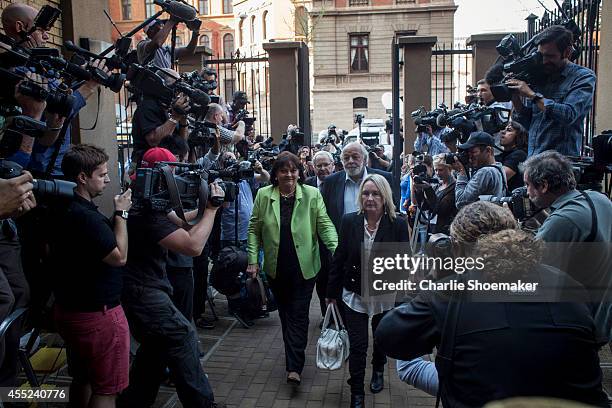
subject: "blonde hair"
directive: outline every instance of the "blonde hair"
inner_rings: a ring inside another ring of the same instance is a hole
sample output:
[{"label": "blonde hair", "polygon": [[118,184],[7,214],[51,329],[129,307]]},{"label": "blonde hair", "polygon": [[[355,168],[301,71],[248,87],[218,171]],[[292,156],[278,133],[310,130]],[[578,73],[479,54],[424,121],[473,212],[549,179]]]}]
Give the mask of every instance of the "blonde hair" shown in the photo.
[{"label": "blonde hair", "polygon": [[438,154],[433,157],[433,166],[440,165],[442,165],[450,169],[453,167],[446,163],[445,156],[447,155],[443,154]]},{"label": "blonde hair", "polygon": [[387,180],[382,176],[378,174],[368,174],[361,184],[359,190],[357,199],[358,213],[363,213],[364,211],[362,206],[362,202],[361,197],[363,192],[364,186],[366,182],[371,181],[377,188],[380,192],[383,200],[383,206],[387,214],[393,221],[396,217],[396,208],[394,202],[393,204],[392,192],[391,188]]}]

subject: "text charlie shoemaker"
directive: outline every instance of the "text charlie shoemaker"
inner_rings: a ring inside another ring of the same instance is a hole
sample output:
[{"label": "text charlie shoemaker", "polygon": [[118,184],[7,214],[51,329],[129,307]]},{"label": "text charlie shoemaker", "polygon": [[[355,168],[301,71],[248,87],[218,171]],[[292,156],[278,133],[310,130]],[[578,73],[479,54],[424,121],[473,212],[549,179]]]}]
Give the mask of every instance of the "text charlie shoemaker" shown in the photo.
[{"label": "text charlie shoemaker", "polygon": [[498,291],[515,292],[536,292],[539,282],[524,282],[520,279],[514,282],[485,282],[475,279],[471,279],[464,282],[456,280],[440,281],[426,280],[421,280],[417,282],[405,279],[403,280],[390,282],[386,280],[378,279],[372,282],[373,291],[412,291],[416,290],[427,291],[464,291],[462,290],[475,291],[494,292]]}]

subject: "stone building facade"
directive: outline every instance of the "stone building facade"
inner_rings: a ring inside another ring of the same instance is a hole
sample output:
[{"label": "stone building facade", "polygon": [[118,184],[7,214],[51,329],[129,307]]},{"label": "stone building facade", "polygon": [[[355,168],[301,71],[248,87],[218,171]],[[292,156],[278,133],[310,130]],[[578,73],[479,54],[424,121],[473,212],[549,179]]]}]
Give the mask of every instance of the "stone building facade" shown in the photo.
[{"label": "stone building facade", "polygon": [[361,113],[372,119],[385,119],[387,115],[381,101],[382,95],[391,91],[391,46],[394,35],[436,35],[439,43],[451,43],[453,39],[454,13],[457,7],[452,0],[314,0],[310,19],[318,19],[313,29],[311,44],[313,56],[312,80],[312,112],[313,130],[320,131],[332,123],[343,129],[354,128],[354,114]]}]

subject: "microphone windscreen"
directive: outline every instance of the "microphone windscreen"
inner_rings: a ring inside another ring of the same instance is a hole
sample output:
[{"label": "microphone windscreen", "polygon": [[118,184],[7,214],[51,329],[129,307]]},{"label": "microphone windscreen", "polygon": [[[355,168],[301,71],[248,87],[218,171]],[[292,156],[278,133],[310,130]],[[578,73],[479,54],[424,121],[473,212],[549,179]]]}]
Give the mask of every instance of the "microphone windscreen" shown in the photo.
[{"label": "microphone windscreen", "polygon": [[166,1],[163,6],[164,10],[175,17],[181,20],[187,21],[191,21],[195,19],[197,14],[196,9],[193,7],[184,3],[177,1]]}]

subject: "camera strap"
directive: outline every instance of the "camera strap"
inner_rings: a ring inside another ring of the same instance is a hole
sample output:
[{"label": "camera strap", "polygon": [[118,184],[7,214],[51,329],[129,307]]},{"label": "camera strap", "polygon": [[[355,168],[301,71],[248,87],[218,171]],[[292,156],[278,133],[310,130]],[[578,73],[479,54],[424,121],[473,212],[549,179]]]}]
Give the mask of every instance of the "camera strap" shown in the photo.
[{"label": "camera strap", "polygon": [[53,152],[46,169],[43,178],[48,179],[50,178],[54,168],[62,146],[65,140],[68,128],[75,115],[73,114],[66,118],[63,124],[59,134],[53,146]]},{"label": "camera strap", "polygon": [[[591,197],[584,191],[580,191],[580,193],[585,199],[591,211],[591,229],[589,234],[583,242],[594,242],[597,234],[597,226],[598,220],[595,207]],[[561,208],[573,202],[569,201],[557,209]]]},{"label": "camera strap", "polygon": [[482,167],[489,167],[494,168],[500,173],[501,177],[502,184],[503,190],[502,189],[503,196],[507,196],[508,194],[507,179],[506,179],[504,171],[499,166],[493,165],[486,165]]}]

